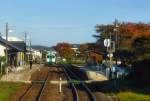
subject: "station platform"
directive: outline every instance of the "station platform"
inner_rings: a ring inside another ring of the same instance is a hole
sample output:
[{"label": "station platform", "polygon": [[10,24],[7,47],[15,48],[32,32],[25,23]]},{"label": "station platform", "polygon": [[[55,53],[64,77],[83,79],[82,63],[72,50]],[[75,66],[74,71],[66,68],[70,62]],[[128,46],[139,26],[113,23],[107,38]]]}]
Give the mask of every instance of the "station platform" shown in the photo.
[{"label": "station platform", "polygon": [[1,81],[15,82],[20,81],[24,82],[25,81],[29,81],[32,74],[34,72],[42,67],[43,66],[39,65],[34,64],[32,67],[32,69],[29,68],[29,65],[23,66],[21,66],[17,68],[12,69],[11,72],[7,73],[9,74],[7,76],[6,74],[1,77],[0,80]]},{"label": "station platform", "polygon": [[[89,80],[100,81],[104,81],[109,79],[100,71],[100,70],[95,68],[95,66],[79,66],[81,72],[85,72]],[[78,66],[76,65],[75,65],[76,67]]]}]

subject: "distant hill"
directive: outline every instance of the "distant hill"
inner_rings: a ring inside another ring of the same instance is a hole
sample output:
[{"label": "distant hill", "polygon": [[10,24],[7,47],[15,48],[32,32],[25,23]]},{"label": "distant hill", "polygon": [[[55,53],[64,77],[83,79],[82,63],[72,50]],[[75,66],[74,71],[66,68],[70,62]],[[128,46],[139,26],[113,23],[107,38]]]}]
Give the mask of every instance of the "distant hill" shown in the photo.
[{"label": "distant hill", "polygon": [[37,45],[32,45],[31,47],[32,49],[41,50],[49,50],[51,48],[47,46]]}]

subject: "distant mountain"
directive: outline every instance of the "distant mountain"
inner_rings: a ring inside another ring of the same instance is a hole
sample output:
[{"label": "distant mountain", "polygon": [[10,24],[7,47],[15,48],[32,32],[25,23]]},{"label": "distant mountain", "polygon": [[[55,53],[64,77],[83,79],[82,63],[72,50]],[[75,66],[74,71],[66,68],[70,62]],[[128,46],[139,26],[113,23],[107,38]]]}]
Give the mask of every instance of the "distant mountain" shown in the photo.
[{"label": "distant mountain", "polygon": [[51,48],[47,46],[37,45],[32,45],[31,47],[32,49],[41,50],[49,50]]}]

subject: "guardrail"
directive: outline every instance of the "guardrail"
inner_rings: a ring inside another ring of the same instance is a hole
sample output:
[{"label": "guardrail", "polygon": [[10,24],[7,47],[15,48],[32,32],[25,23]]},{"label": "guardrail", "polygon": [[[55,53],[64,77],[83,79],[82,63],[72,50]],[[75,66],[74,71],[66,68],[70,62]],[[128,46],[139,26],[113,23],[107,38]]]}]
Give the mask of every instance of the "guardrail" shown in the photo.
[{"label": "guardrail", "polygon": [[[124,78],[124,77],[126,74],[126,72],[117,71],[117,70],[112,67],[110,70],[110,68],[105,66],[101,64],[97,65],[87,66],[88,68],[89,69],[100,73],[105,76],[109,79],[115,79],[120,78]],[[118,68],[120,68],[119,66]],[[123,69],[122,68],[122,70],[123,70]]]}]

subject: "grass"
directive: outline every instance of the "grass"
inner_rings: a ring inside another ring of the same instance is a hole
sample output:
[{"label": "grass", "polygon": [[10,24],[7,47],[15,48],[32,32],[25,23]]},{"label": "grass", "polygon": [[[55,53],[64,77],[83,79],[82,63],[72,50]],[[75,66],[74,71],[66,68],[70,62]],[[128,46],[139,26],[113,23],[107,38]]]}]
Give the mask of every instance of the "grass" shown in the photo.
[{"label": "grass", "polygon": [[116,96],[119,100],[120,101],[150,101],[150,95],[142,94],[130,91],[123,91],[125,92],[120,92],[116,94]]},{"label": "grass", "polygon": [[0,82],[0,101],[8,101],[8,100],[20,87],[24,84],[22,83],[16,83],[4,82]]},{"label": "grass", "polygon": [[115,101],[150,101],[150,93],[149,95],[145,94],[143,94],[131,91],[123,91],[121,92],[115,93],[111,92],[106,94],[110,96],[115,96]]},{"label": "grass", "polygon": [[118,89],[118,91],[114,91],[112,90],[111,92],[111,90],[107,92],[105,92],[107,95],[112,96],[116,96],[114,97],[118,100],[115,101],[150,101],[150,87],[145,87],[139,88],[132,85],[131,84],[129,80],[122,80],[118,82],[119,85],[117,89]]}]

